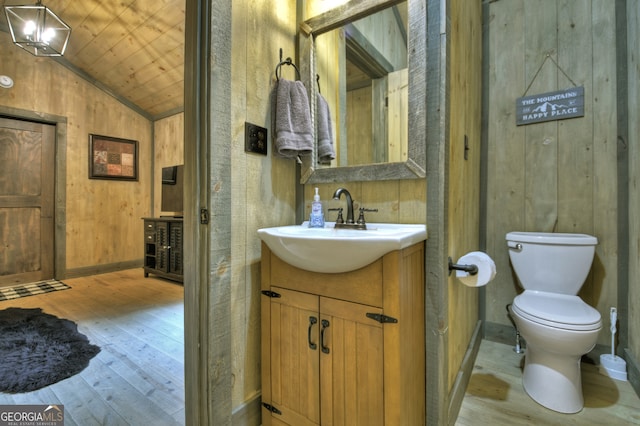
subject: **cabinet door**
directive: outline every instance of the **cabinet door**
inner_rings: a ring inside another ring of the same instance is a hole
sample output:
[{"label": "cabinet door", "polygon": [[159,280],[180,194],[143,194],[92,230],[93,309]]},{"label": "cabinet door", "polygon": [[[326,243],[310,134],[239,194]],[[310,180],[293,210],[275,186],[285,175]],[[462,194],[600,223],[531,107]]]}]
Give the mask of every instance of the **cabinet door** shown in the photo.
[{"label": "cabinet door", "polygon": [[[155,222],[146,220],[144,222],[144,268],[155,269],[156,267],[156,235]],[[149,271],[145,269],[145,277],[147,277]]]},{"label": "cabinet door", "polygon": [[280,411],[280,414],[272,414],[274,424],[285,424],[298,426],[315,425],[320,424],[319,365],[319,297],[315,295],[273,287],[272,290],[280,295],[271,299],[271,336],[270,345],[271,367],[271,404]]},{"label": "cabinet door", "polygon": [[167,271],[168,260],[167,255],[167,249],[169,237],[168,236],[168,226],[167,222],[156,222],[156,265],[156,269],[163,272]]},{"label": "cabinet door", "polygon": [[169,247],[169,257],[168,272],[182,275],[183,273],[182,251],[183,243],[183,224],[178,222],[173,222],[170,224]]},{"label": "cabinet door", "polygon": [[321,382],[321,425],[348,426],[368,426],[384,424],[383,361],[383,325],[375,320],[367,317],[367,313],[381,314],[383,310],[368,306],[324,297],[320,297],[320,339],[321,347],[320,360]]}]

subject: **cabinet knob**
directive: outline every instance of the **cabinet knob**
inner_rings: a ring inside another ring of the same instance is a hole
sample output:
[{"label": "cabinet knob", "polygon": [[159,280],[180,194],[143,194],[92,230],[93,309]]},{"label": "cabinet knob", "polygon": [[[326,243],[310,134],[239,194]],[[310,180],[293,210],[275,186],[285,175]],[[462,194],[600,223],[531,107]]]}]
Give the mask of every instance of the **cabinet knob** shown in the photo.
[{"label": "cabinet knob", "polygon": [[330,353],[330,349],[325,344],[324,339],[324,335],[326,328],[328,328],[330,324],[328,320],[323,320],[321,321],[322,329],[321,327],[320,339],[321,349],[323,353],[328,354]]},{"label": "cabinet knob", "polygon": [[313,350],[317,350],[317,344],[312,342],[311,339],[312,329],[313,325],[317,323],[317,318],[313,316],[309,316],[308,336],[308,343],[309,347]]}]

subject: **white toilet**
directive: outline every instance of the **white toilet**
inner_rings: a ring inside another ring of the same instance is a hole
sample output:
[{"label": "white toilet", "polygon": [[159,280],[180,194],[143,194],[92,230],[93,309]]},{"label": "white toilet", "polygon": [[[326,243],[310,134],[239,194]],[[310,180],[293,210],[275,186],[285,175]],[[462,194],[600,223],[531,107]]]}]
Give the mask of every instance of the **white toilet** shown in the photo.
[{"label": "white toilet", "polygon": [[523,384],[525,391],[538,403],[552,410],[563,413],[577,413],[585,406],[582,391],[580,365],[581,357],[593,349],[602,326],[600,313],[580,299],[577,295],[589,272],[598,238],[583,234],[522,232],[509,232],[506,237],[511,263],[524,292],[514,298],[510,311],[520,334],[526,341],[526,348]]}]

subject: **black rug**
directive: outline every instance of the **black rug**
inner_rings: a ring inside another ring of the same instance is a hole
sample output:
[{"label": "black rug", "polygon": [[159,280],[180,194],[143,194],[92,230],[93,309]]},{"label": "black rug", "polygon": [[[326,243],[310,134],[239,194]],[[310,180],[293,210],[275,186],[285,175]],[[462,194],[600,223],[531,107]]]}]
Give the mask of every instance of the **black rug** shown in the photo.
[{"label": "black rug", "polygon": [[0,311],[0,392],[11,393],[30,392],[55,383],[79,373],[88,366],[90,360],[101,351],[99,347],[91,344],[85,336],[77,331],[77,326],[74,322],[44,313],[39,309],[8,308]]}]

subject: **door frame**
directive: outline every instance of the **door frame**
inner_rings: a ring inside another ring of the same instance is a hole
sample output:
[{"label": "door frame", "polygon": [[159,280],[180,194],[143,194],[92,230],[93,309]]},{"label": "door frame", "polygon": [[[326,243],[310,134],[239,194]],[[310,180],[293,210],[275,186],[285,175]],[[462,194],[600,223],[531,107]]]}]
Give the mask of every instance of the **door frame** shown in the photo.
[{"label": "door frame", "polygon": [[67,129],[67,118],[62,116],[13,108],[0,105],[0,116],[10,119],[18,119],[55,126],[55,145],[54,149],[55,155],[54,178],[54,278],[60,280],[66,278],[66,163]]}]

